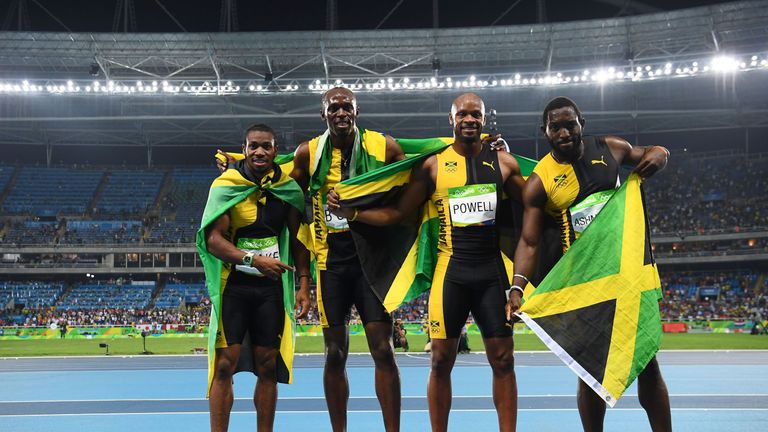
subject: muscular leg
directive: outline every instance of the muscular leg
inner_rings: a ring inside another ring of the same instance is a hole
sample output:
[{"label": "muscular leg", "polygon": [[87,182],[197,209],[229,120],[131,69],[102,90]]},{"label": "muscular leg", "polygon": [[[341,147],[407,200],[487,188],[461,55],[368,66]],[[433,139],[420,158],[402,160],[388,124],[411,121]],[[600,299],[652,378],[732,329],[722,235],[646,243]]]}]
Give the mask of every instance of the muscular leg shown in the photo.
[{"label": "muscular leg", "polygon": [[428,384],[427,395],[429,407],[430,419],[433,432],[443,432],[447,431],[449,414],[452,400],[451,373],[456,359],[458,346],[458,338],[450,339],[432,339],[431,368]]},{"label": "muscular leg", "polygon": [[401,392],[399,371],[395,361],[394,350],[392,339],[392,322],[378,322],[371,322],[365,325],[365,332],[370,352],[375,364],[375,380],[376,392],[382,411],[386,432],[399,431],[400,425]]},{"label": "muscular leg", "polygon": [[271,432],[273,429],[277,397],[277,386],[276,365],[277,349],[270,347],[253,346],[253,350],[254,360],[258,376],[256,387],[254,393],[254,403],[257,415],[257,428],[258,432]]},{"label": "muscular leg", "polygon": [[606,411],[606,404],[599,395],[581,380],[578,381],[577,398],[578,408],[583,428],[585,432],[602,432],[605,413]]},{"label": "muscular leg", "polygon": [[229,417],[233,402],[232,376],[236,367],[240,352],[241,345],[231,345],[230,347],[217,349],[216,363],[214,366],[214,375],[209,397],[210,422],[211,432],[223,432],[228,430]]},{"label": "muscular leg", "polygon": [[644,370],[638,375],[638,395],[640,404],[646,411],[651,427],[654,432],[663,432],[672,430],[670,405],[668,391],[660,371],[658,363],[655,356],[648,364]]},{"label": "muscular leg", "polygon": [[348,328],[344,326],[336,326],[323,329],[325,345],[325,353],[326,359],[324,371],[324,389],[326,401],[333,431],[338,432],[346,431],[347,423],[347,404],[349,396],[349,386],[346,371],[346,361],[348,356],[349,344]]},{"label": "muscular leg", "polygon": [[517,408],[517,390],[513,351],[514,347],[512,337],[497,337],[484,339],[487,357],[493,372],[493,397],[499,420],[499,431],[504,432],[514,432],[516,428]]}]

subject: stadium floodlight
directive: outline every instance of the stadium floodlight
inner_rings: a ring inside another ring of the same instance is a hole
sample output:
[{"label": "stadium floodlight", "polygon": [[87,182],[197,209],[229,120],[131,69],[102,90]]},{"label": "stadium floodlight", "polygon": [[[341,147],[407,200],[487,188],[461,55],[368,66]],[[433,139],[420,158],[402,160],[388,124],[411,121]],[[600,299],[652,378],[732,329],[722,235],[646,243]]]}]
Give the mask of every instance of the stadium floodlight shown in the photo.
[{"label": "stadium floodlight", "polygon": [[737,70],[739,66],[739,62],[732,57],[728,56],[718,56],[713,58],[710,64],[711,69],[717,72],[729,72]]},{"label": "stadium floodlight", "polygon": [[591,83],[601,85],[607,82],[639,82],[673,77],[680,78],[700,76],[713,72],[751,71],[768,67],[768,59],[764,52],[739,55],[723,55],[708,59],[692,59],[658,62],[649,61],[642,64],[607,65],[598,69],[572,69],[541,71],[458,74],[441,78],[435,75],[373,77],[369,76],[315,79],[297,78],[287,79],[275,78],[268,72],[264,77],[269,81],[237,79],[230,79],[219,85],[212,76],[206,81],[171,78],[144,82],[135,78],[121,79],[115,76],[108,80],[40,79],[6,80],[0,83],[0,93],[35,94],[39,92],[54,95],[67,95],[80,94],[95,97],[106,95],[128,95],[136,93],[169,96],[179,94],[205,96],[214,95],[236,95],[251,92],[262,94],[273,94],[289,92],[313,92],[326,91],[334,85],[366,92],[391,91],[429,91],[434,89],[473,88],[481,89],[518,86],[587,85]]}]

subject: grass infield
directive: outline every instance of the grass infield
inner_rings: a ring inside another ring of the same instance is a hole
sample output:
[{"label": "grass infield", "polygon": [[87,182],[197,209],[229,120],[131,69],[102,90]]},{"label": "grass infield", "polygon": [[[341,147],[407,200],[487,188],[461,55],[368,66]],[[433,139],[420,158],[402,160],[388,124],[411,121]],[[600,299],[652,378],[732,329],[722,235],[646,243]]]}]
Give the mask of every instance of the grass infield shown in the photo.
[{"label": "grass infield", "polygon": [[[136,339],[90,340],[77,339],[73,340],[50,339],[46,340],[0,341],[0,357],[51,356],[100,355],[105,354],[105,348],[99,348],[99,343],[104,342],[109,343],[109,354],[114,355],[139,355],[143,350],[141,337]],[[680,334],[663,334],[662,349],[702,349],[707,350],[730,349],[768,349],[768,336],[754,336],[747,334]],[[147,342],[147,350],[155,354],[191,354],[195,348],[202,348],[208,345],[206,338],[200,337],[176,338],[158,338],[148,337]],[[321,353],[323,349],[323,338],[317,336],[297,337],[297,353]],[[534,334],[515,335],[515,351],[547,350]],[[364,335],[350,336],[350,352],[367,352],[367,344]],[[414,352],[421,352],[426,342],[426,335],[408,335],[410,350]],[[483,351],[482,338],[478,335],[470,335],[470,346],[472,350]]]}]

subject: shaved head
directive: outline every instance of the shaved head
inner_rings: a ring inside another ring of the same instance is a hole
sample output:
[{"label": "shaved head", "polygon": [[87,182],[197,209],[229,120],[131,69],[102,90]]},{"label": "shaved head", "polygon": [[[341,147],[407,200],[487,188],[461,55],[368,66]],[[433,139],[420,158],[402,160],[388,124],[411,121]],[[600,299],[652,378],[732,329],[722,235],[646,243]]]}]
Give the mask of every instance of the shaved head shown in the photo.
[{"label": "shaved head", "polygon": [[464,104],[470,101],[477,103],[482,107],[483,113],[485,109],[483,100],[478,95],[474,93],[469,92],[459,95],[452,103],[451,112],[454,113]]},{"label": "shaved head", "polygon": [[473,93],[464,93],[456,98],[453,102],[451,108],[451,112],[449,116],[449,122],[454,128],[454,140],[468,143],[479,143],[483,127],[485,124],[485,110],[484,103],[478,95]]},{"label": "shaved head", "polygon": [[324,92],[322,98],[322,102],[323,106],[328,105],[333,97],[339,95],[343,95],[352,100],[357,100],[353,92],[347,88],[343,87],[334,87]]},{"label": "shaved head", "polygon": [[351,90],[343,87],[335,87],[323,93],[322,104],[321,117],[325,122],[332,136],[346,139],[355,135],[353,133],[356,129],[356,118],[359,112],[355,95]]}]

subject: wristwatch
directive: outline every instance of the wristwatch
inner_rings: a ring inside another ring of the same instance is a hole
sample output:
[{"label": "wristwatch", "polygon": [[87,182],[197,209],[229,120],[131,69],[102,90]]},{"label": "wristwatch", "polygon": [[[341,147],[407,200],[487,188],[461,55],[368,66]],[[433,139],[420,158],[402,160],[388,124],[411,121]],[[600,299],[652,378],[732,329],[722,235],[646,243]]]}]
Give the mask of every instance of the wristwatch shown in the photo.
[{"label": "wristwatch", "polygon": [[252,267],[253,260],[254,256],[254,252],[248,252],[243,256],[242,261],[243,265],[250,267]]}]

